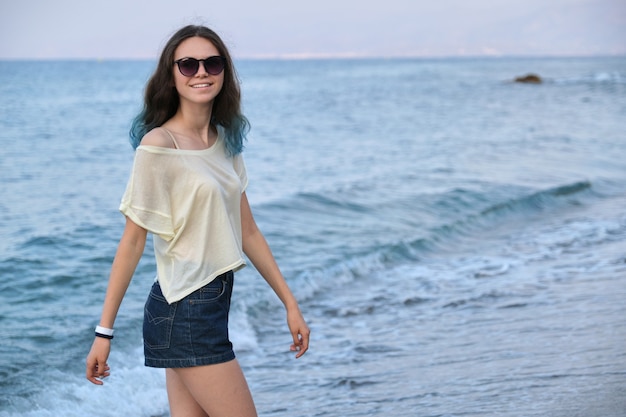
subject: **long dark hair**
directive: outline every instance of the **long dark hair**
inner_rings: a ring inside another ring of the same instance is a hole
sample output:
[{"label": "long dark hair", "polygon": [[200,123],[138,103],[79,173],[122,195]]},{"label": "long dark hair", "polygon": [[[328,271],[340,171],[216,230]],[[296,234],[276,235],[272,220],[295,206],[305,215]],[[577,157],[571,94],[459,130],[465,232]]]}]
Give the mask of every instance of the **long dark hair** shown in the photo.
[{"label": "long dark hair", "polygon": [[178,94],[173,85],[174,54],[179,45],[185,40],[192,37],[201,37],[211,42],[226,61],[224,72],[224,82],[221,90],[214,101],[211,124],[223,126],[226,135],[225,142],[226,148],[231,157],[243,151],[243,144],[250,127],[248,120],[241,112],[241,93],[238,78],[230,55],[226,46],[219,36],[212,30],[204,26],[188,25],[177,31],[169,40],[163,50],[156,69],[147,84],[145,91],[143,110],[133,120],[130,131],[130,140],[133,148],[137,148],[144,135],[151,130],[162,125],[177,113],[180,101]]}]

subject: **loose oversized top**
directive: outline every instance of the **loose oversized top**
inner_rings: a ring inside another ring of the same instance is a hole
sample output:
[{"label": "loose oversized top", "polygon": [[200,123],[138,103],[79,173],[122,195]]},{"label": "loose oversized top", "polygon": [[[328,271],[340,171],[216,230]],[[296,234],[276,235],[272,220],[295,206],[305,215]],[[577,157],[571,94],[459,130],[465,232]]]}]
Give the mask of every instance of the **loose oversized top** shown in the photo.
[{"label": "loose oversized top", "polygon": [[187,150],[141,145],[136,150],[132,171],[119,210],[138,225],[152,233],[157,267],[157,279],[168,303],[176,302],[210,282],[219,275],[231,270],[237,270],[245,266],[243,253],[240,202],[248,183],[245,165],[241,154],[231,157],[227,155],[223,137],[223,129],[218,126],[218,138],[211,147],[203,150]]}]

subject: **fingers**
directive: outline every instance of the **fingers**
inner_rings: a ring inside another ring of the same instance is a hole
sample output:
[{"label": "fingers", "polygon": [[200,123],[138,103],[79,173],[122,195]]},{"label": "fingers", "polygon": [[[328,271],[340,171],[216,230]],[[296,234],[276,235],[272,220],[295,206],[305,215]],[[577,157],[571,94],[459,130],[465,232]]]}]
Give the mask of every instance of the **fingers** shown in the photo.
[{"label": "fingers", "polygon": [[101,361],[95,362],[94,360],[93,364],[88,360],[86,372],[86,376],[88,380],[94,384],[99,385],[103,385],[102,379],[108,377],[110,374],[110,368],[106,362]]},{"label": "fingers", "polygon": [[294,342],[289,349],[292,351],[296,351],[297,353],[295,357],[300,358],[308,350],[309,344],[310,331],[305,324],[304,330],[297,329],[299,330],[291,334]]},{"label": "fingers", "polygon": [[98,364],[98,371],[100,372],[99,377],[100,379],[105,378],[109,376],[110,374],[110,368],[106,362],[101,363],[103,364]]},{"label": "fingers", "polygon": [[106,339],[96,338],[86,361],[86,378],[95,385],[103,385],[102,379],[108,377],[110,374],[110,368],[106,361],[109,355],[110,345]]},{"label": "fingers", "polygon": [[96,368],[92,369],[88,367],[86,371],[86,378],[92,383],[98,385],[103,385],[103,382],[97,379],[96,375],[97,369],[97,365]]},{"label": "fingers", "polygon": [[299,309],[291,309],[287,311],[287,321],[293,339],[293,343],[290,347],[290,350],[297,352],[296,358],[300,358],[308,350],[309,346],[310,331]]}]

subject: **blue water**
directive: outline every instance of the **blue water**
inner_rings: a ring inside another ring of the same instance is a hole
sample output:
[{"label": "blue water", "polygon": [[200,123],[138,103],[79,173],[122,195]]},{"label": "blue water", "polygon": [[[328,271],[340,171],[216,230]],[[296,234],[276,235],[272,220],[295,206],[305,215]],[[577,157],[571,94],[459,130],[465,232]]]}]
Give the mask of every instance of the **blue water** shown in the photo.
[{"label": "blue water", "polygon": [[[254,126],[245,153],[251,183],[247,192],[256,216],[310,324],[313,336],[310,353],[296,361],[288,351],[290,340],[280,303],[251,266],[236,275],[231,333],[261,416],[626,416],[626,58],[616,58],[461,59],[238,61],[245,111]],[[143,367],[141,325],[143,304],[153,278],[155,265],[148,247],[119,313],[111,358],[112,375],[101,388],[84,380],[84,363],[99,316],[109,270],[124,223],[117,209],[134,156],[126,136],[130,120],[139,109],[143,86],[154,65],[150,62],[0,62],[0,416],[168,416],[163,372]],[[512,77],[536,71],[546,79],[542,85],[514,84]]]}]

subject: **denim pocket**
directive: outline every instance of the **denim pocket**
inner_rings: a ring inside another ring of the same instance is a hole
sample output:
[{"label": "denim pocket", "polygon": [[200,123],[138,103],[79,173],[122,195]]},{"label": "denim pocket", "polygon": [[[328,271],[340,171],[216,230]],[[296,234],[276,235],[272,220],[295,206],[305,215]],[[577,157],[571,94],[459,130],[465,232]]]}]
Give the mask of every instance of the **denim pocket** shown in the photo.
[{"label": "denim pocket", "polygon": [[143,328],[144,344],[151,349],[164,349],[169,348],[171,340],[172,330],[177,303],[169,304],[163,296],[157,283],[156,283],[150,293],[144,308],[144,317]]},{"label": "denim pocket", "polygon": [[227,289],[227,282],[219,277],[200,289],[190,296],[189,300],[191,304],[196,304],[211,303],[219,300],[223,296]]},{"label": "denim pocket", "polygon": [[188,313],[190,336],[194,343],[194,354],[201,356],[212,356],[224,350],[233,349],[228,337],[228,318],[231,290],[232,286],[228,280],[219,277],[191,295],[184,307]]}]

